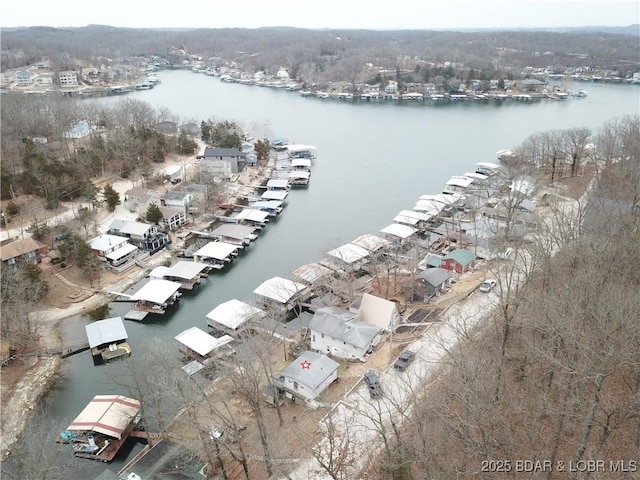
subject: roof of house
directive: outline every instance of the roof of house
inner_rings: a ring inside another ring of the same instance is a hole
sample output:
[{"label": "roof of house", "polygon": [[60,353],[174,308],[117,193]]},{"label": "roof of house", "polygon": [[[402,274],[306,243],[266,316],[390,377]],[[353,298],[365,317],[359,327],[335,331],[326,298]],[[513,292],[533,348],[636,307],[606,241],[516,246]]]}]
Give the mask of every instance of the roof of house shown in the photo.
[{"label": "roof of house", "polygon": [[73,431],[95,431],[118,439],[122,439],[122,434],[134,418],[139,412],[141,407],[139,401],[119,395],[96,395],[92,400],[82,411],[66,429]]},{"label": "roof of house", "polygon": [[158,208],[162,214],[164,219],[169,219],[177,215],[183,214],[185,213],[183,209],[171,207],[162,206]]},{"label": "roof of house", "polygon": [[206,356],[216,349],[233,341],[233,337],[227,335],[217,338],[205,332],[199,328],[194,326],[186,330],[175,336],[175,339],[191,350],[192,350],[202,356]]},{"label": "roof of house", "polygon": [[452,259],[461,265],[466,266],[473,262],[475,259],[475,255],[471,251],[461,248],[453,250],[441,258],[443,261],[448,259]]},{"label": "roof of house", "polygon": [[322,354],[310,351],[305,351],[293,362],[283,370],[281,371],[280,375],[302,384],[313,390],[317,389],[320,385],[338,369],[339,364],[330,358]]},{"label": "roof of house", "polygon": [[0,254],[3,262],[4,261],[11,259],[42,248],[46,248],[46,245],[43,244],[30,237],[23,239],[18,239],[0,246]]},{"label": "roof of house", "polygon": [[396,303],[364,292],[358,312],[358,318],[366,323],[380,328],[388,330],[398,318],[399,314]]},{"label": "roof of house", "polygon": [[172,200],[180,201],[184,201],[187,197],[192,196],[190,197],[194,196],[190,193],[181,191],[169,191],[165,193],[164,197],[165,201],[167,200],[174,201]]},{"label": "roof of house", "polygon": [[230,148],[224,148],[206,147],[204,153],[203,152],[204,157],[245,157],[246,154],[242,152],[238,149]]},{"label": "roof of house", "polygon": [[217,323],[231,329],[236,330],[245,323],[253,318],[260,318],[266,315],[264,311],[245,302],[235,299],[233,299],[220,304],[206,315],[207,319],[212,322]]},{"label": "roof of house", "polygon": [[128,242],[128,238],[119,236],[106,234],[102,234],[92,239],[88,242],[92,250],[105,251],[115,246],[121,245]]},{"label": "roof of house", "polygon": [[119,233],[124,234],[141,236],[148,232],[154,225],[144,223],[135,221],[128,221],[119,228]]},{"label": "roof of house", "polygon": [[322,308],[316,310],[310,325],[310,330],[323,334],[350,344],[359,348],[363,348],[370,344],[380,332],[380,328],[376,326],[366,323],[358,319],[355,314],[347,310],[337,307],[330,306]]},{"label": "roof of house", "polygon": [[422,279],[431,285],[437,287],[441,285],[450,278],[450,274],[447,270],[440,268],[428,268],[420,273],[417,277]]},{"label": "roof of house", "polygon": [[128,337],[123,321],[121,317],[114,317],[112,318],[96,321],[85,326],[85,327],[90,349],[100,345],[127,339]]},{"label": "roof of house", "polygon": [[118,260],[135,251],[139,249],[135,245],[131,244],[127,244],[110,253],[105,256],[108,259],[113,261]]},{"label": "roof of house", "polygon": [[110,224],[108,228],[108,230],[113,231],[117,231],[119,232],[120,230],[128,221],[124,219],[114,219]]},{"label": "roof of house", "polygon": [[276,276],[266,280],[259,285],[253,292],[258,295],[284,304],[290,300],[299,292],[306,291],[307,287],[303,284],[295,282],[291,280]]},{"label": "roof of house", "polygon": [[142,203],[146,203],[149,199],[154,198],[159,198],[159,194],[155,191],[140,187],[135,187],[125,192],[125,197],[134,197],[139,198]]}]

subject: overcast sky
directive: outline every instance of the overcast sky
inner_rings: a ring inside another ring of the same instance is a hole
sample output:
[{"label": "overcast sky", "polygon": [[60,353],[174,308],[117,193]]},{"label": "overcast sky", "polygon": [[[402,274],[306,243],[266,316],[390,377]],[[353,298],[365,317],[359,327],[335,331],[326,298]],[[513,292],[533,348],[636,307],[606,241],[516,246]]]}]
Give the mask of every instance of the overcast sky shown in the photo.
[{"label": "overcast sky", "polygon": [[265,26],[288,26],[304,28],[365,29],[445,29],[468,28],[517,28],[577,26],[624,26],[640,22],[640,1],[634,0],[402,0],[398,2],[388,1],[332,0],[313,1],[293,0],[179,0],[171,2],[164,0],[109,0],[102,2],[83,0],[2,0],[0,11],[0,27],[28,26],[77,27],[95,24],[136,28],[186,27],[191,28],[255,28]]}]

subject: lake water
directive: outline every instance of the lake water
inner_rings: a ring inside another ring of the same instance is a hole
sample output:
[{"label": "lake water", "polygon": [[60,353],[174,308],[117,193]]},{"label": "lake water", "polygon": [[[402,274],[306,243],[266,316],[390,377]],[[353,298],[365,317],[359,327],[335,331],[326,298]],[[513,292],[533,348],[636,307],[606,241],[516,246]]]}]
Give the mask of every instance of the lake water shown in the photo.
[{"label": "lake water", "polygon": [[[134,356],[137,346],[155,336],[168,340],[187,328],[197,326],[206,331],[206,314],[220,303],[233,298],[250,299],[254,288],[272,276],[287,276],[298,266],[318,260],[329,250],[366,233],[375,234],[390,223],[399,210],[412,208],[420,195],[440,192],[449,176],[472,171],[477,161],[495,162],[497,150],[515,148],[528,136],[536,132],[582,127],[597,129],[613,118],[640,113],[640,87],[630,85],[576,84],[575,89],[588,89],[589,97],[562,101],[544,100],[528,103],[508,101],[501,104],[468,102],[431,105],[375,103],[352,103],[303,97],[294,92],[219,82],[218,78],[182,71],[164,71],[159,74],[162,83],[152,90],[133,92],[126,97],[142,100],[156,107],[164,106],[185,120],[234,120],[258,138],[283,136],[294,142],[316,145],[317,153],[309,188],[290,192],[288,204],[280,218],[269,225],[254,244],[226,271],[210,275],[197,290],[185,295],[177,308],[162,316],[148,316],[144,323],[125,322]],[[110,382],[106,374],[109,366],[94,367],[88,351],[65,360],[58,385],[47,399],[51,417],[58,419],[61,432],[95,394],[126,393]],[[69,343],[86,339],[83,326],[90,320],[75,318],[64,322],[64,335]],[[103,465],[77,459],[77,474],[91,478],[104,469]],[[109,316],[122,316],[130,307],[126,304],[112,304]],[[109,467],[115,471],[123,465],[117,460]],[[123,97],[109,97],[98,101],[115,102]]]}]

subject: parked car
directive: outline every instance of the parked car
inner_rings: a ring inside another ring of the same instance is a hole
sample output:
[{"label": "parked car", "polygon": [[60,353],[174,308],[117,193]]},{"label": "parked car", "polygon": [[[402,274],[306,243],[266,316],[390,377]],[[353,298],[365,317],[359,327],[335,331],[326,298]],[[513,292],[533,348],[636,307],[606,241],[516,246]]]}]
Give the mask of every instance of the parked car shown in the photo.
[{"label": "parked car", "polygon": [[401,371],[405,370],[409,364],[411,364],[415,357],[415,353],[410,350],[406,350],[401,353],[397,360],[394,363],[394,369]]},{"label": "parked car", "polygon": [[369,370],[364,376],[364,381],[368,388],[371,398],[380,398],[382,395],[382,391],[379,380],[378,374],[374,370]]},{"label": "parked car", "polygon": [[488,292],[493,288],[496,286],[497,281],[493,279],[489,279],[484,281],[481,285],[479,289],[482,292]]}]

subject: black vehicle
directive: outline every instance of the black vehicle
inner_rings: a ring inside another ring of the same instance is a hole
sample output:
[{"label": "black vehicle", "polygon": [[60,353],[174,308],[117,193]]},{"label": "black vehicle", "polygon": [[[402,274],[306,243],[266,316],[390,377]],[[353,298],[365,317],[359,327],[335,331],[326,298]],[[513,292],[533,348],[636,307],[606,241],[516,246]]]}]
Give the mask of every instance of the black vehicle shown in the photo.
[{"label": "black vehicle", "polygon": [[382,395],[382,391],[379,380],[378,374],[375,371],[371,370],[364,375],[364,381],[368,388],[371,398],[380,398]]},{"label": "black vehicle", "polygon": [[405,350],[397,359],[394,364],[394,369],[402,371],[405,370],[408,365],[413,361],[415,357],[415,353],[409,350]]}]

